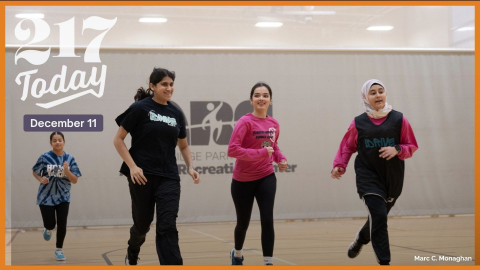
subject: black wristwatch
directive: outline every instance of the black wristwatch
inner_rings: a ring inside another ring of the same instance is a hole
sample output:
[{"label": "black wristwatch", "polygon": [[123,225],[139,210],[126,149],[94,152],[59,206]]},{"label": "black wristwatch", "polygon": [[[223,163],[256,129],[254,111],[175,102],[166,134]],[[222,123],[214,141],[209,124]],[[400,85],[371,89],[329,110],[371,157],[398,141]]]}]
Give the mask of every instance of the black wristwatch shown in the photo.
[{"label": "black wristwatch", "polygon": [[394,146],[398,153],[400,153],[401,149],[400,144],[399,146],[398,144]]}]

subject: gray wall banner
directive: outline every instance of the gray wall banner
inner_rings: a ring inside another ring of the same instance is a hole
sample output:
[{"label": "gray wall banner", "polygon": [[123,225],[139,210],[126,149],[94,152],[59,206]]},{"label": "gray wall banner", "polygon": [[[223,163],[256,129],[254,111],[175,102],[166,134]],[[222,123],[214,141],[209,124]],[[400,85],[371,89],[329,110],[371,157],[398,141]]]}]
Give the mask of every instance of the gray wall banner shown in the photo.
[{"label": "gray wall banner", "polygon": [[[118,128],[114,119],[131,104],[137,88],[148,86],[148,77],[155,66],[176,71],[174,101],[185,113],[194,166],[201,174],[201,183],[195,186],[186,173],[181,156],[177,150],[182,189],[178,222],[231,221],[236,217],[230,193],[231,173],[235,160],[227,156],[227,145],[236,120],[252,109],[248,100],[251,87],[258,81],[269,82],[273,91],[273,105],[270,114],[280,122],[279,146],[291,165],[287,172],[277,173],[278,185],[275,208],[275,219],[283,219],[366,216],[366,210],[356,192],[353,164],[354,154],[342,180],[330,179],[332,163],[340,142],[353,118],[361,113],[360,88],[367,79],[376,78],[385,82],[389,104],[404,114],[411,124],[420,148],[406,163],[405,183],[403,191],[391,215],[418,215],[474,213],[474,52],[450,51],[386,51],[210,50],[152,50],[102,49],[100,53],[101,62],[85,63],[82,58],[51,58],[41,65],[34,65],[21,59],[15,64],[16,48],[6,50],[6,227],[42,227],[40,211],[35,202],[39,183],[32,177],[32,167],[41,154],[50,150],[49,131],[28,131],[24,129],[24,118],[28,115],[99,115],[103,129],[65,131],[65,151],[75,156],[83,175],[72,188],[69,226],[131,224],[130,198],[126,178],[119,175],[121,160],[113,145],[113,137]],[[258,219],[256,206],[251,218]]]}]

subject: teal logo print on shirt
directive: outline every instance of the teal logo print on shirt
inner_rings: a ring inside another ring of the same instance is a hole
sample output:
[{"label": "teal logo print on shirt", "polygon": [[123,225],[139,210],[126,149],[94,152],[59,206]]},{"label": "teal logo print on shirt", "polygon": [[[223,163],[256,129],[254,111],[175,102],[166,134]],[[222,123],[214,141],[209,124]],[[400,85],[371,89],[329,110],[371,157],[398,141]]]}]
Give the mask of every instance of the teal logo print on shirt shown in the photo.
[{"label": "teal logo print on shirt", "polygon": [[393,146],[395,145],[395,141],[394,138],[374,138],[372,139],[365,139],[365,146],[367,149],[369,148],[384,147],[389,146]]},{"label": "teal logo print on shirt", "polygon": [[150,120],[153,121],[159,121],[167,124],[173,127],[175,127],[177,124],[176,120],[177,119],[166,116],[163,116],[152,111],[150,111],[149,114]]}]

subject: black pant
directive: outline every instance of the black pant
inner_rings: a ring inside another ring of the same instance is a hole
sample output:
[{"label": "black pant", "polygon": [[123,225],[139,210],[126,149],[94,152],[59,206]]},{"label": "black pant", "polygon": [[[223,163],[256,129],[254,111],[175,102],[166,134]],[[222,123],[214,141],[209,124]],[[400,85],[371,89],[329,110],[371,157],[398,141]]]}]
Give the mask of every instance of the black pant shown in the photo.
[{"label": "black pant", "polygon": [[359,242],[366,245],[370,240],[379,264],[389,264],[391,259],[390,252],[388,231],[387,216],[389,212],[395,203],[395,199],[391,202],[386,202],[381,196],[375,195],[365,195],[363,199],[369,211],[369,216],[366,222],[359,232]]},{"label": "black pant", "polygon": [[273,256],[274,241],[275,239],[273,212],[277,181],[274,173],[258,180],[246,182],[242,182],[232,179],[231,192],[236,211],[237,218],[237,222],[234,233],[235,245],[235,249],[242,250],[251,216],[253,206],[254,198],[256,199],[259,208],[261,223],[261,237],[263,256]]},{"label": "black pant", "polygon": [[172,179],[151,175],[145,175],[148,181],[145,185],[133,184],[128,177],[132,206],[132,217],[134,223],[130,230],[130,238],[128,242],[128,249],[129,253],[138,256],[141,245],[145,242],[145,238],[148,231],[153,220],[155,207],[156,205],[156,213],[157,217],[156,224],[156,247],[159,260],[161,265],[182,265],[183,261],[180,253],[178,233],[176,226],[176,221],[179,208],[180,192],[180,184],[179,180]]},{"label": "black pant", "polygon": [[56,242],[56,248],[63,248],[63,245],[66,234],[67,226],[67,220],[69,209],[69,202],[64,202],[54,206],[44,205],[39,205],[43,221],[44,227],[48,230],[53,230],[57,225]]}]

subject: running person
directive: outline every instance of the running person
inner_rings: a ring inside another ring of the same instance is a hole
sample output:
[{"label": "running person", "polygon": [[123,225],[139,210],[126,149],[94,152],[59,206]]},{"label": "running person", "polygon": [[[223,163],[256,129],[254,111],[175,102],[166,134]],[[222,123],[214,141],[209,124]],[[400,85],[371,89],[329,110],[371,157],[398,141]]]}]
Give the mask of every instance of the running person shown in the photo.
[{"label": "running person", "polygon": [[77,164],[73,156],[64,151],[65,140],[62,132],[57,131],[50,134],[50,143],[52,150],[41,155],[33,167],[33,175],[40,184],[38,191],[36,203],[39,206],[44,224],[43,237],[47,242],[51,239],[52,231],[57,226],[56,239],[56,249],[54,253],[57,260],[62,261],[66,260],[63,250],[63,245],[67,230],[67,222],[70,200],[70,195],[71,183],[76,184],[81,173]]},{"label": "running person", "polygon": [[359,254],[362,246],[371,241],[379,265],[389,265],[391,259],[387,226],[387,215],[400,195],[403,187],[404,175],[404,160],[411,157],[418,147],[412,128],[403,114],[395,110],[386,102],[387,96],[384,84],[380,80],[372,79],[364,83],[361,91],[362,103],[366,112],[354,118],[342,140],[334,160],[331,178],[339,179],[344,174],[352,153],[359,152],[355,160],[355,167],[357,192],[366,205],[369,212],[368,220],[357,233],[353,241],[348,248],[348,256],[353,259]]},{"label": "running person", "polygon": [[273,265],[272,261],[275,237],[273,212],[276,189],[276,179],[272,162],[278,163],[279,171],[284,172],[288,165],[285,156],[281,153],[277,142],[280,130],[278,122],[273,117],[266,115],[272,99],[272,90],[268,84],[260,82],[251,88],[250,99],[253,109],[253,113],[248,113],[240,118],[235,125],[228,147],[228,156],[236,158],[231,186],[231,192],[236,211],[237,221],[234,233],[235,246],[230,253],[232,265],[242,265],[244,258],[242,250],[250,220],[254,201],[256,199],[260,212],[261,226],[261,240],[265,265]]},{"label": "running person", "polygon": [[[200,180],[199,175],[193,168],[191,153],[187,141],[184,114],[170,102],[174,89],[175,72],[160,68],[155,68],[150,76],[149,89],[139,88],[134,98],[135,102],[123,113],[115,119],[119,127],[114,139],[114,146],[123,160],[120,172],[127,177],[131,197],[133,225],[130,230],[130,235],[125,264],[130,265],[136,265],[138,261],[138,254],[152,223],[156,205],[156,250],[161,265],[182,265],[183,261],[179,248],[176,221],[179,208],[180,192],[180,179],[176,161],[175,150],[177,143],[189,173],[196,185]],[[129,151],[124,141],[128,133],[132,135],[131,147]]]}]

